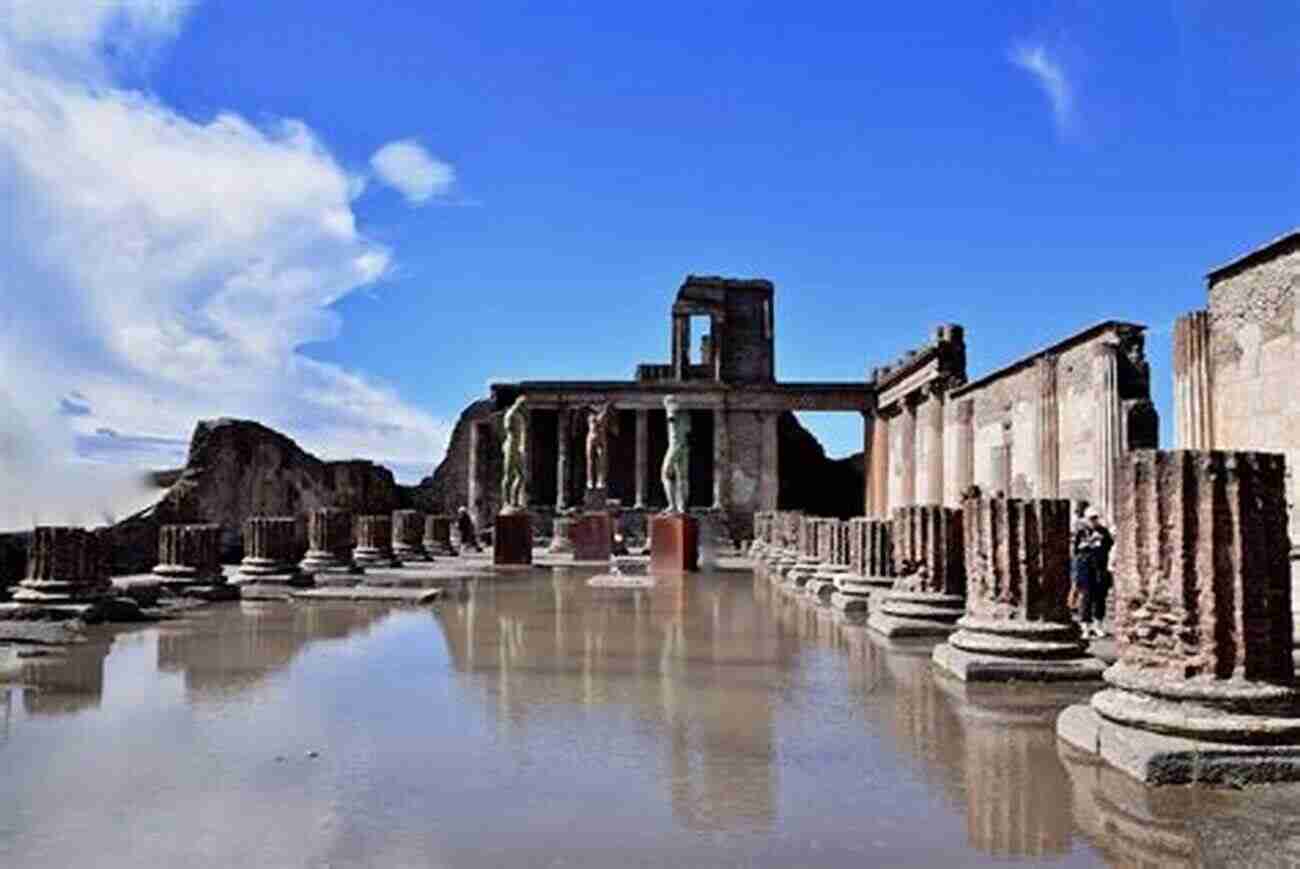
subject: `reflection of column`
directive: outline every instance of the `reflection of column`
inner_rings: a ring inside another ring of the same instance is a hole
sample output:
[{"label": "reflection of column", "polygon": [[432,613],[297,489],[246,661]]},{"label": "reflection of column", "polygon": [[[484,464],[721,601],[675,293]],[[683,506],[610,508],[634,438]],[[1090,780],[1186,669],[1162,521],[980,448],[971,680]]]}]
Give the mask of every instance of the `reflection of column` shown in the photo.
[{"label": "reflection of column", "polygon": [[916,405],[905,400],[898,421],[901,427],[899,440],[900,452],[898,459],[901,470],[901,479],[899,503],[890,506],[894,508],[914,505],[916,501],[916,477],[917,473],[916,448]]},{"label": "reflection of column", "polygon": [[891,506],[889,497],[890,451],[890,420],[884,417],[876,417],[873,429],[873,447],[871,453],[871,463],[869,467],[870,484],[872,488],[870,516],[880,518],[887,517]]},{"label": "reflection of column", "polygon": [[1174,339],[1174,357],[1175,447],[1181,449],[1213,449],[1214,443],[1210,355],[1210,324],[1208,312],[1201,309],[1181,317],[1175,322]]},{"label": "reflection of column", "polygon": [[1121,414],[1119,386],[1118,346],[1111,344],[1097,346],[1094,360],[1095,404],[1095,454],[1096,478],[1094,488],[1094,498],[1098,510],[1109,523],[1116,520],[1115,508],[1117,503],[1117,481],[1121,456]]},{"label": "reflection of column", "polygon": [[924,403],[924,451],[925,467],[918,470],[919,477],[925,481],[924,490],[918,493],[923,503],[939,505],[943,503],[943,489],[944,467],[943,457],[944,405],[941,391],[934,389]]},{"label": "reflection of column", "polygon": [[862,411],[863,427],[863,466],[864,472],[863,515],[868,517],[873,515],[873,448],[875,444],[875,417],[873,413]]},{"label": "reflection of column", "polygon": [[1051,354],[1039,359],[1035,364],[1038,379],[1037,426],[1037,470],[1036,497],[1051,499],[1059,497],[1060,481],[1060,460],[1059,445],[1060,439],[1058,390],[1057,383],[1057,358]]},{"label": "reflection of column", "polygon": [[[569,454],[571,438],[570,428],[571,414],[568,408],[562,405],[558,410],[557,429],[557,486],[556,509],[560,511],[566,510],[569,504],[570,476],[570,461]],[[587,485],[592,485],[590,480]]]},{"label": "reflection of column", "polygon": [[724,509],[729,502],[726,490],[730,476],[730,451],[728,425],[728,412],[724,406],[713,410],[714,423],[714,509]]},{"label": "reflection of column", "polygon": [[779,492],[778,427],[779,412],[765,412],[759,414],[761,433],[760,476],[760,509],[777,510]]},{"label": "reflection of column", "polygon": [[635,508],[642,509],[647,506],[648,488],[648,411],[644,409],[636,409],[635,417]]}]

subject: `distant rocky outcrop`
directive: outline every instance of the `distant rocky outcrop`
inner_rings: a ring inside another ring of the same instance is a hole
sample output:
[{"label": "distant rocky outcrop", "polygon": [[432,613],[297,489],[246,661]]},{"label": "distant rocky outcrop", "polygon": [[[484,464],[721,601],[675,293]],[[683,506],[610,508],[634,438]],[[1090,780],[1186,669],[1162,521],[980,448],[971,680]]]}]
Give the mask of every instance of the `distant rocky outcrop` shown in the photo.
[{"label": "distant rocky outcrop", "polygon": [[[486,399],[471,403],[460,415],[454,427],[445,456],[432,475],[423,479],[412,491],[412,500],[415,507],[432,513],[454,513],[459,507],[468,505],[470,450],[470,427],[472,423],[491,417],[496,411],[493,400]],[[494,490],[483,495],[493,501],[486,509],[488,515],[495,515],[499,501]],[[482,449],[481,455],[500,461],[500,450]]]},{"label": "distant rocky outcrop", "polygon": [[223,525],[226,560],[239,557],[240,533],[244,520],[253,515],[302,515],[317,507],[336,506],[360,513],[385,513],[408,505],[411,492],[397,485],[390,470],[367,460],[323,461],[301,449],[292,439],[261,424],[248,420],[220,419],[199,422],[193,434],[185,467],[155,505],[100,532],[110,537],[114,573],[132,573],[150,569],[156,561],[158,525],[177,522],[211,522]]}]

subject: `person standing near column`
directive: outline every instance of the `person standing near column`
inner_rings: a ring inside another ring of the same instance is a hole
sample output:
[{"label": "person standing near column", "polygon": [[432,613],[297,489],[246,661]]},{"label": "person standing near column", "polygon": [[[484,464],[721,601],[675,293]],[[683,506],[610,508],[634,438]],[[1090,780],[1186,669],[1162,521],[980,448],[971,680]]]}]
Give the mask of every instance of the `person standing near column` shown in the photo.
[{"label": "person standing near column", "polygon": [[1106,596],[1109,590],[1109,561],[1114,542],[1112,534],[1102,521],[1100,514],[1096,509],[1089,507],[1085,513],[1083,522],[1076,527],[1073,537],[1073,549],[1079,601],[1078,616],[1084,637],[1093,639],[1105,636],[1104,624]]}]

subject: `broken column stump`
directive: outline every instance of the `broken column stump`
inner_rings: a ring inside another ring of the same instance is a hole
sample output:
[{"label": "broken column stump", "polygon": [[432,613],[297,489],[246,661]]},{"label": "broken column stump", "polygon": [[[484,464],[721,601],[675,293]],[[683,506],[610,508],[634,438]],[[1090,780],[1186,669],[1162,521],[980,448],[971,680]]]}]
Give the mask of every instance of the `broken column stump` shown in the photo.
[{"label": "broken column stump", "polygon": [[251,517],[245,521],[243,532],[244,557],[240,564],[236,581],[243,584],[254,583],[281,584],[298,586],[311,585],[312,578],[301,573],[294,560],[297,543],[297,523],[294,517]]},{"label": "broken column stump", "polygon": [[358,575],[364,572],[353,560],[352,553],[353,520],[350,511],[337,508],[320,508],[310,512],[307,517],[308,550],[299,565],[302,571],[311,574]]},{"label": "broken column stump", "polygon": [[878,596],[891,589],[895,580],[893,563],[891,522],[884,520],[856,518],[848,521],[847,537],[850,571],[836,579],[836,590],[831,599],[831,605],[839,610],[862,613],[867,611],[873,594]]},{"label": "broken column stump", "polygon": [[1105,665],[1087,654],[1087,645],[1069,610],[1071,528],[1070,501],[1062,499],[1024,500],[975,496],[963,501],[964,561],[966,576],[965,615],[957,622],[958,630],[932,652],[935,664],[964,681],[1070,681],[1099,680]]},{"label": "broken column stump", "polygon": [[651,572],[672,574],[697,571],[699,563],[699,523],[696,518],[686,514],[662,514],[650,518]]},{"label": "broken column stump", "polygon": [[159,527],[159,563],[151,570],[165,586],[175,589],[224,585],[226,581],[220,560],[221,542],[221,527],[216,524],[170,524]]},{"label": "broken column stump", "polygon": [[964,612],[965,578],[963,562],[962,510],[930,505],[914,505],[895,509],[892,520],[892,541],[896,578],[895,583],[869,618],[867,625],[888,638],[946,636],[954,630],[956,622]]},{"label": "broken column stump", "polygon": [[451,530],[453,520],[451,516],[442,514],[425,516],[423,543],[425,551],[431,556],[456,556],[458,552],[452,543]]},{"label": "broken column stump", "polygon": [[355,547],[353,551],[353,558],[356,563],[364,568],[379,567],[400,567],[402,563],[395,555],[392,548],[393,533],[392,516],[379,514],[356,516],[354,524]]},{"label": "broken column stump", "polygon": [[1121,468],[1118,505],[1115,633],[1118,661],[1103,674],[1108,687],[1094,695],[1088,705],[1070,706],[1058,719],[1057,736],[1074,747],[1093,754],[1132,777],[1151,784],[1190,783],[1235,784],[1300,779],[1300,695],[1294,685],[1284,457],[1280,455],[1248,452],[1142,450],[1127,454]]},{"label": "broken column stump", "polygon": [[533,529],[531,514],[522,511],[497,514],[493,536],[493,564],[500,566],[526,566],[532,564]]},{"label": "broken column stump", "polygon": [[423,545],[425,514],[417,509],[395,510],[392,515],[393,525],[393,556],[403,562],[426,562],[432,560]]},{"label": "broken column stump", "polygon": [[72,616],[92,611],[96,605],[113,596],[113,587],[109,577],[106,544],[92,532],[78,527],[38,526],[33,531],[25,578],[20,581],[11,599],[19,606],[35,606],[63,611]]},{"label": "broken column stump", "polygon": [[848,522],[836,519],[822,520],[818,527],[818,550],[821,561],[817,569],[805,584],[804,589],[807,594],[823,601],[828,601],[836,588],[836,580],[849,574],[851,569],[848,554]]}]

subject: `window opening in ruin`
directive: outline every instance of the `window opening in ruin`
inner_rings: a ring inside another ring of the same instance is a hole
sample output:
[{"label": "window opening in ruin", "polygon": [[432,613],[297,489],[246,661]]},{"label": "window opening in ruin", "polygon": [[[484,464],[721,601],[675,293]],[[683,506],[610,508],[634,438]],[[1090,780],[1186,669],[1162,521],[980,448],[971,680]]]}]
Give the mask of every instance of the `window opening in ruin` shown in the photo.
[{"label": "window opening in ruin", "polygon": [[711,317],[704,315],[691,315],[689,319],[689,327],[691,339],[691,345],[689,349],[689,361],[692,366],[705,366],[711,363],[712,345],[713,341]]}]

